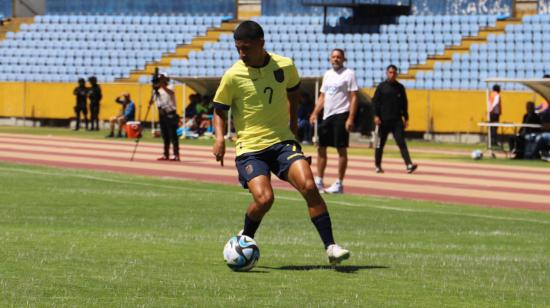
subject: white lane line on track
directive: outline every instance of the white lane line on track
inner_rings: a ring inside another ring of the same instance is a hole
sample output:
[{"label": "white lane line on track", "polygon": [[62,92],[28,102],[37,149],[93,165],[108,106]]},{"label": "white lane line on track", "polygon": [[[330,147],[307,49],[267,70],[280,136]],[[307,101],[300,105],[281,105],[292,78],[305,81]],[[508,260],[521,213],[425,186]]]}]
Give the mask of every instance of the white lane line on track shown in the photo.
[{"label": "white lane line on track", "polygon": [[[479,214],[474,214],[429,210],[395,207],[372,204],[360,204],[351,202],[330,200],[330,204],[335,204],[352,207],[361,207],[403,212],[422,213],[445,215],[450,215],[499,220],[525,222],[545,224],[550,225],[550,221],[546,221],[531,219],[508,217]],[[147,183],[142,183],[133,181],[129,181],[110,179],[97,176],[82,175],[76,174],[64,174],[60,173],[39,171],[23,169],[0,167],[0,171],[16,172],[41,175],[64,177],[68,176],[77,178],[93,180],[105,182],[153,187],[172,189],[177,189],[197,192],[216,193],[220,190],[184,187],[171,185],[166,185]],[[304,202],[303,198],[298,198],[283,196],[278,196],[275,198],[289,201],[298,202]],[[247,192],[236,192],[240,195],[247,196],[251,195]]]}]

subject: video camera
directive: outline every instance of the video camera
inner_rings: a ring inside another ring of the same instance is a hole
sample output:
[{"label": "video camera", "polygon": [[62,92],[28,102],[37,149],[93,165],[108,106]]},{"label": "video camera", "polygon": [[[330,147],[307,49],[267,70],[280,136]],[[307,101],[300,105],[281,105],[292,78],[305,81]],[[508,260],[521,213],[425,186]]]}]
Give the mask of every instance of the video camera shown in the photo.
[{"label": "video camera", "polygon": [[152,87],[155,93],[158,94],[158,91],[160,87],[160,82],[159,69],[160,68],[156,67],[153,75],[151,81],[152,83]]}]

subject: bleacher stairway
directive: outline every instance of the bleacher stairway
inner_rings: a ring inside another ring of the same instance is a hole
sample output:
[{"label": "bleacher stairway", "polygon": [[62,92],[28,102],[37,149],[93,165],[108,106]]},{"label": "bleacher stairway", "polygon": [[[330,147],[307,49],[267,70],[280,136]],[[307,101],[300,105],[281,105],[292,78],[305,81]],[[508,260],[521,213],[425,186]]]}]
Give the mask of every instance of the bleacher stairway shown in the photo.
[{"label": "bleacher stairway", "polygon": [[481,28],[477,36],[469,36],[463,37],[460,44],[458,45],[446,47],[444,53],[441,55],[429,55],[427,59],[426,63],[411,66],[406,74],[399,75],[401,80],[416,80],[417,73],[421,71],[425,73],[426,72],[433,71],[436,63],[452,62],[453,56],[456,54],[465,54],[470,52],[470,49],[473,44],[486,44],[489,35],[504,35],[506,26],[513,24],[522,24],[522,19],[508,19],[506,20],[498,20],[495,26],[490,26]]},{"label": "bleacher stairway", "polygon": [[206,42],[217,42],[222,34],[225,33],[231,34],[234,28],[238,25],[238,21],[227,21],[229,22],[224,22],[218,27],[213,27],[208,29],[205,35],[196,37],[192,39],[191,43],[187,44],[180,44],[174,52],[168,52],[163,54],[161,60],[147,63],[146,64],[144,69],[131,72],[130,77],[128,78],[121,78],[116,81],[123,82],[135,82],[139,81],[140,76],[147,76],[147,78],[153,73],[156,67],[162,69],[171,66],[173,60],[178,59],[186,59],[191,51],[202,51]]},{"label": "bleacher stairway", "polygon": [[6,37],[8,32],[13,32],[15,33],[19,31],[22,24],[31,24],[35,21],[33,17],[22,17],[20,18],[11,18],[4,20],[3,24],[0,28],[0,41],[4,40]]}]

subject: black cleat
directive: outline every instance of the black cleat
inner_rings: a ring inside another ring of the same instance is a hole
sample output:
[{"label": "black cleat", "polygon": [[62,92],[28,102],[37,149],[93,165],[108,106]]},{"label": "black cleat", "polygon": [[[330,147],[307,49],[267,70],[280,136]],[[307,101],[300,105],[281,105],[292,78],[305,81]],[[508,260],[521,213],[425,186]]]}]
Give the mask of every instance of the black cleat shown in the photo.
[{"label": "black cleat", "polygon": [[379,166],[378,165],[375,169],[375,172],[380,174],[384,173],[384,170]]}]

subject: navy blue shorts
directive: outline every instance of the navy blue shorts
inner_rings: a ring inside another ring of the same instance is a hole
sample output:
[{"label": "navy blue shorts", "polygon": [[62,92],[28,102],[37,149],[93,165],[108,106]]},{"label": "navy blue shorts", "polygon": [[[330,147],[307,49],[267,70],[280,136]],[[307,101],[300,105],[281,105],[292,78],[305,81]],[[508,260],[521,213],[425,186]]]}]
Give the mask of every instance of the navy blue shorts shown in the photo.
[{"label": "navy blue shorts", "polygon": [[275,144],[261,151],[246,153],[239,156],[235,159],[239,175],[239,181],[244,188],[248,188],[247,182],[260,175],[270,176],[271,171],[279,178],[282,180],[287,181],[287,172],[293,162],[300,159],[306,159],[299,144],[294,141],[290,140]]}]

